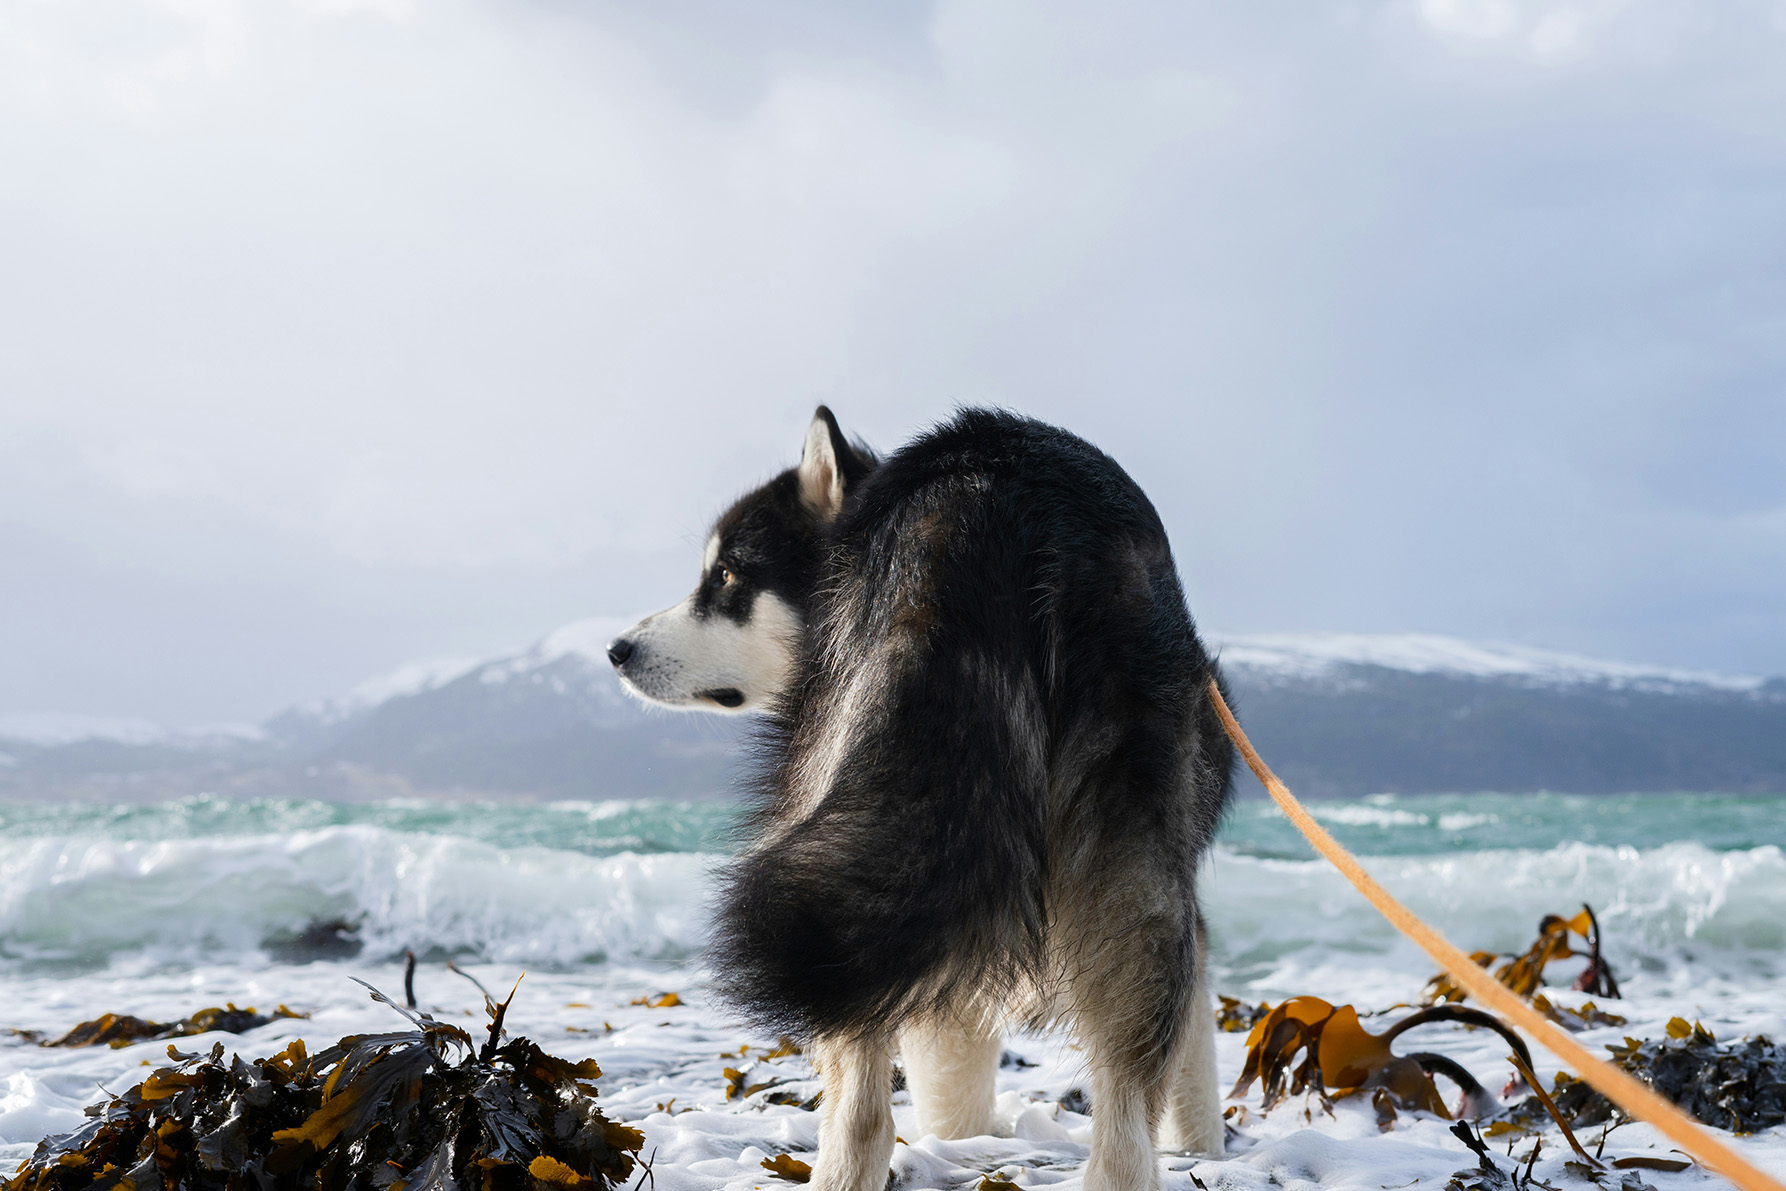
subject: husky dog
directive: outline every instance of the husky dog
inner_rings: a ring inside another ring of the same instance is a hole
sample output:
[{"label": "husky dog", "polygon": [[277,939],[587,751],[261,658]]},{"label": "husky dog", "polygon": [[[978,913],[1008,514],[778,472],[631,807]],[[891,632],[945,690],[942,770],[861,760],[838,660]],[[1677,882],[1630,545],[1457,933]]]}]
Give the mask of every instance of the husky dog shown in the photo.
[{"label": "husky dog", "polygon": [[902,1051],[920,1132],[958,1138],[990,1132],[1002,1025],[1069,1022],[1088,1050],[1096,1124],[1084,1185],[1090,1191],[1145,1191],[1160,1184],[1153,1147],[1218,1153],[1223,1146],[1196,875],[1230,793],[1232,750],[1205,692],[1217,668],[1193,629],[1161,520],[1138,486],[1104,453],[1063,431],[1000,411],[966,410],[883,461],[845,438],[829,410],[817,409],[799,463],[741,499],[719,519],[706,543],[698,588],[680,604],[646,619],[610,644],[609,658],[637,696],[670,706],[764,711],[759,799],[744,847],[725,875],[711,958],[723,994],[761,1026],[809,1039],[825,1085],[814,1187],[823,1191],[883,1191],[894,1141],[891,1054]]}]

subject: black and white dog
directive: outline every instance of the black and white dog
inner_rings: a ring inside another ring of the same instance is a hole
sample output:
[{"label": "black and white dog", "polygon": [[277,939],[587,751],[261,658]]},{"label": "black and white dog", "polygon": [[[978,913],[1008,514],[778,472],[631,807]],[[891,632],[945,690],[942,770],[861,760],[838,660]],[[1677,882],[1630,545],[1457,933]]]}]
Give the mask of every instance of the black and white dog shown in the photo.
[{"label": "black and white dog", "polygon": [[612,642],[609,657],[634,693],[664,705],[766,712],[758,809],[724,883],[711,962],[724,993],[760,1025],[810,1039],[826,1088],[813,1186],[824,1191],[883,1191],[895,1134],[890,1105],[892,1051],[901,1049],[921,1132],[959,1138],[989,1131],[1002,1025],[1068,1021],[1089,1052],[1095,1119],[1087,1191],[1144,1191],[1159,1184],[1153,1146],[1215,1153],[1223,1147],[1196,875],[1230,793],[1232,750],[1205,692],[1217,667],[1196,636],[1161,521],[1140,489],[1112,459],[1070,433],[999,411],[966,410],[883,461],[845,437],[822,406],[810,425],[801,462],[744,497],[720,518],[707,541],[697,590]]}]

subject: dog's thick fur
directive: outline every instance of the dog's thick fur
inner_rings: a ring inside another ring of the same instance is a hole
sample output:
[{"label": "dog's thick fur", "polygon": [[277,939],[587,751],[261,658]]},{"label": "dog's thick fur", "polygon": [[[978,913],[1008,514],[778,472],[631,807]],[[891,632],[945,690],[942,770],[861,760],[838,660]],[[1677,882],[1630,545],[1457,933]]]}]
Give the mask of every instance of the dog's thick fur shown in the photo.
[{"label": "dog's thick fur", "polygon": [[711,958],[722,991],[760,1025],[811,1039],[826,1083],[815,1187],[828,1191],[882,1191],[894,1137],[889,1098],[892,1048],[901,1048],[922,1131],[960,1137],[988,1131],[1001,1024],[1069,1021],[1089,1052],[1096,1126],[1085,1186],[1092,1191],[1130,1191],[1158,1186],[1152,1134],[1168,1148],[1218,1152],[1222,1145],[1196,876],[1229,795],[1232,751],[1204,691],[1217,668],[1194,632],[1162,524],[1143,493],[1113,460],[1069,433],[999,411],[967,410],[882,462],[847,440],[823,407],[812,422],[802,462],[742,499],[716,523],[697,592],[616,640],[610,656],[638,694],[673,705],[765,710],[760,800],[745,845],[725,876]]}]

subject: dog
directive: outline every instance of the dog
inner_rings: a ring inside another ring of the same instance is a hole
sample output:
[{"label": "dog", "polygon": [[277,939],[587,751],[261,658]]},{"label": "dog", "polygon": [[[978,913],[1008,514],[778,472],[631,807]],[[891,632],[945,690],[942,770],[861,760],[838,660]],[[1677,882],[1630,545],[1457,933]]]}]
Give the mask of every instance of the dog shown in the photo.
[{"label": "dog", "polygon": [[709,957],[720,993],[760,1027],[807,1039],[825,1087],[813,1186],[820,1191],[883,1191],[895,1138],[890,1100],[895,1046],[901,1051],[920,1133],[952,1138],[989,1133],[1003,1025],[1069,1024],[1088,1051],[1095,1125],[1084,1184],[1088,1191],[1143,1191],[1160,1185],[1154,1147],[1217,1154],[1223,1146],[1197,874],[1230,796],[1234,753],[1206,694],[1219,669],[1195,632],[1162,523],[1138,485],[1108,456],[1068,432],[1000,410],[966,409],[884,460],[845,436],[822,405],[808,428],[800,463],[743,497],[719,518],[706,542],[696,591],[613,640],[608,653],[625,686],[642,699],[674,707],[762,713],[755,806],[721,887]]}]

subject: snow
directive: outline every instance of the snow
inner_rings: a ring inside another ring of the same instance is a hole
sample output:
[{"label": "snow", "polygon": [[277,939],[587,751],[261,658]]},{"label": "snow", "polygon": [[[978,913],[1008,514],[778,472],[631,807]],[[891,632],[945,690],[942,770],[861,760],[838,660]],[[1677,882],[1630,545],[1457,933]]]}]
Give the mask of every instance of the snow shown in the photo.
[{"label": "snow", "polygon": [[162,726],[140,718],[106,717],[50,712],[0,714],[0,739],[46,747],[53,747],[91,740],[105,741],[134,745],[164,744],[173,733]]},{"label": "snow", "polygon": [[490,684],[504,683],[529,674],[563,659],[571,658],[599,668],[604,674],[610,666],[606,654],[607,643],[625,629],[636,622],[637,618],[597,617],[576,621],[561,627],[519,654],[492,660],[481,669],[480,680]]},{"label": "snow", "polygon": [[[763,1159],[787,1152],[811,1162],[820,1112],[767,1102],[774,1091],[809,1098],[819,1085],[805,1057],[763,1058],[773,1040],[738,1023],[702,993],[703,973],[691,966],[634,964],[527,973],[508,1016],[510,1030],[567,1059],[595,1058],[603,1069],[598,1101],[607,1115],[639,1127],[661,1191],[741,1191],[782,1186],[761,1167]],[[178,1040],[182,1050],[205,1051],[215,1042],[246,1056],[268,1055],[302,1036],[313,1052],[342,1035],[403,1028],[390,1010],[373,1003],[348,978],[355,975],[395,995],[403,984],[398,964],[354,962],[256,968],[214,963],[183,971],[99,973],[84,981],[26,977],[5,980],[16,1026],[56,1033],[108,1010],[168,1021],[210,1004],[286,1005],[313,1014],[308,1020],[280,1020],[243,1035],[215,1034]],[[1228,1151],[1223,1157],[1162,1153],[1163,1191],[1261,1191],[1276,1187],[1313,1191],[1378,1191],[1383,1187],[1443,1187],[1452,1173],[1473,1168],[1476,1161],[1436,1116],[1403,1112],[1385,1134],[1365,1096],[1331,1103],[1295,1096],[1262,1115],[1257,1084],[1234,1105]],[[1011,1032],[1004,1047],[1024,1062],[1000,1068],[992,1134],[950,1141],[919,1133],[908,1093],[894,1094],[893,1185],[901,1191],[973,1189],[986,1174],[1031,1187],[1078,1191],[1096,1120],[1061,1106],[1067,1091],[1088,1087],[1084,1054],[1063,1035]],[[166,1062],[166,1042],[145,1042],[117,1049],[45,1050],[17,1036],[0,1042],[0,1167],[24,1159],[42,1136],[80,1126],[82,1105],[100,1099],[99,1085],[120,1092]],[[1655,1037],[1669,1016],[1685,1010],[1729,1038],[1768,1023],[1777,987],[1730,998],[1637,995],[1613,1007],[1632,1018],[1629,1028],[1589,1030],[1580,1040],[1595,1050],[1629,1032]],[[1417,1048],[1450,1055],[1494,1090],[1510,1075],[1503,1042],[1490,1032],[1436,1024],[1418,1030]],[[475,1031],[482,1018],[476,989],[432,963],[416,974],[422,1008]],[[1765,1170],[1786,1171],[1786,1135],[1774,1128],[1749,1137],[1718,1136]],[[1623,1126],[1606,1141],[1606,1156],[1670,1156],[1669,1143],[1644,1124]],[[1582,1185],[1563,1170],[1568,1148],[1554,1128],[1546,1131],[1535,1175],[1555,1186]],[[1243,1065],[1244,1034],[1217,1034],[1218,1080],[1226,1092]],[[1692,1169],[1681,1173],[1643,1172],[1644,1181],[1663,1191],[1711,1186],[1708,1175]],[[747,1082],[777,1085],[741,1100],[726,1098],[727,1067],[745,1070]],[[514,966],[484,964],[468,968],[488,987],[506,989],[518,973]],[[679,992],[683,1005],[656,1009],[634,1002],[665,990]],[[1556,1063],[1539,1050],[1537,1072],[1548,1083]],[[1379,1032],[1393,1017],[1377,1017],[1365,1026]],[[1579,996],[1553,990],[1553,999],[1573,1003]]]},{"label": "snow", "polygon": [[606,643],[638,618],[593,617],[566,624],[526,648],[476,656],[452,656],[414,661],[363,681],[343,695],[312,704],[302,710],[330,724],[361,714],[392,700],[424,694],[475,673],[482,683],[497,685],[528,677],[541,669],[565,658],[573,658],[607,670]]},{"label": "snow", "polygon": [[1553,685],[1601,684],[1616,688],[1669,690],[1685,686],[1739,692],[1756,691],[1767,681],[1764,677],[1613,661],[1520,645],[1474,642],[1435,634],[1273,633],[1215,636],[1223,665],[1254,670],[1285,678],[1315,678],[1331,676],[1344,666],[1373,666],[1417,674],[1445,674]]},{"label": "snow", "polygon": [[52,712],[16,713],[0,715],[0,740],[49,748],[94,741],[140,746],[200,747],[228,742],[257,741],[267,738],[265,731],[257,725],[222,723],[174,729],[140,718],[94,716]]},{"label": "snow", "polygon": [[326,700],[311,709],[326,722],[336,722],[372,709],[394,699],[416,695],[445,686],[485,664],[488,658],[453,656],[414,661],[360,682],[343,695]]}]

